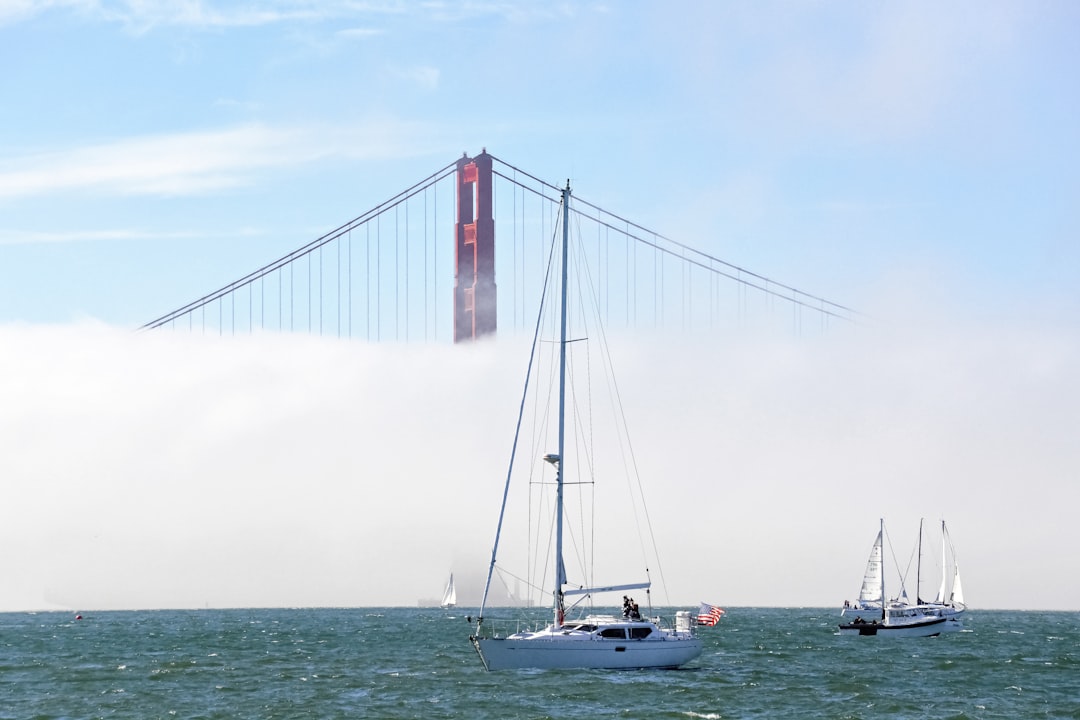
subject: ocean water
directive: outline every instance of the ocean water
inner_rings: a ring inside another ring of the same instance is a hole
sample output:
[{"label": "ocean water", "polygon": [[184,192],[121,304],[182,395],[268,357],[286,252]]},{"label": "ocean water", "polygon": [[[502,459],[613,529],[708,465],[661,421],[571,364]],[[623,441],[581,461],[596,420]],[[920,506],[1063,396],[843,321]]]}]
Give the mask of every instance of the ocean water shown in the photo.
[{"label": "ocean water", "polygon": [[965,632],[935,638],[891,639],[836,636],[837,609],[731,609],[717,627],[700,629],[706,645],[701,657],[683,669],[658,671],[534,671],[485,672],[468,641],[467,610],[357,608],[86,612],[79,621],[70,613],[0,613],[0,718],[7,720],[114,718],[150,719],[518,718],[1080,718],[1080,612],[968,611]]}]

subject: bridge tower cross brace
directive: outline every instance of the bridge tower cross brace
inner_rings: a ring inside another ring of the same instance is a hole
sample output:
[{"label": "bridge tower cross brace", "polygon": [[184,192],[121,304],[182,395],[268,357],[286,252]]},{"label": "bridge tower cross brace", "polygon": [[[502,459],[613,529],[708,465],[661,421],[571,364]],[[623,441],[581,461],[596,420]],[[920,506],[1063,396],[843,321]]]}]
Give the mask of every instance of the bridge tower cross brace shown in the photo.
[{"label": "bridge tower cross brace", "polygon": [[495,242],[492,189],[492,158],[484,149],[475,159],[464,155],[456,164],[457,190],[457,205],[454,301],[454,343],[473,340],[496,332]]}]

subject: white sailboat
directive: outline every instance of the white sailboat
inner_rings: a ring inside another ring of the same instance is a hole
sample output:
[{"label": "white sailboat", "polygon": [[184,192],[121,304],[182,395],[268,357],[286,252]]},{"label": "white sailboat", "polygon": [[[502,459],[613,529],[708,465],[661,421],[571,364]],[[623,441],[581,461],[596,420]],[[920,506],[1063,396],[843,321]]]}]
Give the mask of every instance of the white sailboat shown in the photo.
[{"label": "white sailboat", "polygon": [[[951,616],[931,610],[921,605],[910,605],[903,601],[885,602],[886,595],[884,573],[878,572],[879,596],[882,600],[881,606],[876,617],[872,619],[860,616],[839,625],[839,634],[846,635],[900,637],[926,637],[962,630],[962,625],[958,616]],[[868,576],[877,552],[879,569],[880,565],[881,544],[884,536],[884,523],[881,519],[879,532],[867,571]]]},{"label": "white sailboat", "polygon": [[869,620],[882,618],[882,610],[885,599],[883,593],[883,555],[882,551],[883,533],[883,528],[879,532],[872,547],[857,601],[852,606],[846,600],[840,616],[854,620],[858,619]]},{"label": "white sailboat", "polygon": [[[475,632],[470,639],[486,670],[522,668],[654,668],[677,667],[697,657],[702,651],[702,642],[695,634],[694,623],[690,611],[677,612],[673,627],[656,617],[642,617],[633,603],[624,595],[624,614],[584,614],[579,619],[567,620],[567,612],[599,593],[621,593],[639,589],[649,593],[650,581],[602,586],[589,583],[574,584],[569,581],[563,555],[564,535],[564,495],[569,459],[566,453],[567,381],[567,286],[569,246],[569,208],[570,190],[568,185],[562,192],[562,227],[558,357],[558,451],[542,457],[554,470],[554,555],[548,566],[553,573],[553,620],[543,628],[501,634],[485,621],[484,615],[496,562],[517,442],[512,457],[483,599]],[[568,608],[567,598],[578,598]],[[533,365],[531,360],[526,385]]]},{"label": "white sailboat", "polygon": [[[920,604],[926,607],[928,611],[935,612],[944,616],[958,618],[966,610],[958,563],[944,519],[941,524],[941,581],[934,600],[924,604],[920,599]],[[950,578],[947,550],[951,550],[952,564],[951,587],[948,582]],[[922,525],[920,522],[920,544],[921,538]]]},{"label": "white sailboat", "polygon": [[457,599],[453,573],[451,573],[440,604],[440,608],[447,609],[455,607],[457,603]]}]

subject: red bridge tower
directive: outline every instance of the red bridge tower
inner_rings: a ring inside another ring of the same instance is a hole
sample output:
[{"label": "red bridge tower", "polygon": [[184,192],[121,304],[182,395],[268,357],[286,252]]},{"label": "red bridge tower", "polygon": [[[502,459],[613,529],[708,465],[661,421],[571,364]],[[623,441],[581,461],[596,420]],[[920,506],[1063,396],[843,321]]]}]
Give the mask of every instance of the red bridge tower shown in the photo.
[{"label": "red bridge tower", "polygon": [[476,157],[471,159],[466,155],[457,161],[457,221],[455,226],[456,244],[456,260],[454,294],[454,342],[473,340],[496,332],[495,244],[492,193],[492,157],[484,150]]}]

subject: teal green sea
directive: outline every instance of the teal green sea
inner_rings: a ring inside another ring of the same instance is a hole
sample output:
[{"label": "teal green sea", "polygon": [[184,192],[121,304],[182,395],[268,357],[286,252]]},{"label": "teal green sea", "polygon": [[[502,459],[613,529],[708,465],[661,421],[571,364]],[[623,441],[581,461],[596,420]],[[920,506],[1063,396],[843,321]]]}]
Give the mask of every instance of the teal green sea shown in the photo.
[{"label": "teal green sea", "polygon": [[1080,612],[968,611],[965,632],[935,638],[893,639],[836,636],[837,609],[730,609],[718,626],[700,629],[705,641],[704,655],[683,669],[658,671],[534,671],[484,672],[469,643],[468,609],[326,609],[85,612],[80,620],[67,613],[0,613],[0,718],[18,720],[111,718],[160,719],[510,718],[1080,718]]}]

